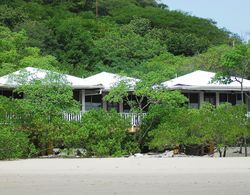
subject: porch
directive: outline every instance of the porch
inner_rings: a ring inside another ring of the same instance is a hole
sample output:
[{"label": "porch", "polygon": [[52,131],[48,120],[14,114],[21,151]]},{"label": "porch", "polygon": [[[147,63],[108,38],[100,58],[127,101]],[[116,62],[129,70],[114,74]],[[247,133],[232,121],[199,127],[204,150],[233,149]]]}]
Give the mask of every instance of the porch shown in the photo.
[{"label": "porch", "polygon": [[[219,91],[221,92],[215,91],[182,91],[183,95],[187,97],[188,101],[187,103],[189,108],[200,108],[204,102],[210,103],[216,107],[224,103],[229,103],[233,105],[238,105],[242,104],[241,92],[231,91]],[[247,109],[247,113],[249,117],[250,113],[250,100],[246,94],[244,92],[244,96],[243,101],[245,105],[246,103]]]}]

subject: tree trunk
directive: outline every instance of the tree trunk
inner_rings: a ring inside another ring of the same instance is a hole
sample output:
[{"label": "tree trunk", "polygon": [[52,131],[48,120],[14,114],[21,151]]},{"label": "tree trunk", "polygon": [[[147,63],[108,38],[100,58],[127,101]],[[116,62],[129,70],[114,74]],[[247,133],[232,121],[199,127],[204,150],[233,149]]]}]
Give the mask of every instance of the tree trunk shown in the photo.
[{"label": "tree trunk", "polygon": [[214,153],[214,144],[209,144],[209,150],[208,154],[211,155],[215,154]]},{"label": "tree trunk", "polygon": [[226,157],[227,146],[224,147],[223,157]]},{"label": "tree trunk", "polygon": [[239,154],[242,154],[243,147],[244,141],[244,137],[241,137],[240,140],[240,147]]},{"label": "tree trunk", "polygon": [[243,105],[244,103],[244,98],[243,85],[243,77],[242,80],[240,84],[241,84],[241,99]]},{"label": "tree trunk", "polygon": [[242,148],[243,144],[241,143],[240,142],[240,147],[239,154],[242,154],[242,150],[243,146]]},{"label": "tree trunk", "polygon": [[52,142],[49,142],[47,148],[47,155],[52,155],[53,153],[53,147],[54,149],[53,144]]},{"label": "tree trunk", "polygon": [[99,14],[98,11],[99,13],[98,6],[98,0],[96,0],[96,17],[100,16],[99,15]]},{"label": "tree trunk", "polygon": [[218,149],[219,155],[221,158],[222,156],[222,152],[220,148]]},{"label": "tree trunk", "polygon": [[247,141],[246,137],[244,137],[244,141],[245,153],[245,157],[249,156],[247,154]]}]

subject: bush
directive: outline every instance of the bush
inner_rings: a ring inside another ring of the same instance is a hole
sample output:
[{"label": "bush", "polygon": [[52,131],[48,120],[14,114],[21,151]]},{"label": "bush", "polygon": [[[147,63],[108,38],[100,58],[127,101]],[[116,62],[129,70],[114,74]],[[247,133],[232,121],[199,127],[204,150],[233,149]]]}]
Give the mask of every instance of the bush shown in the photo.
[{"label": "bush", "polygon": [[107,156],[120,156],[137,152],[138,150],[138,145],[133,135],[126,131],[129,127],[129,122],[123,119],[119,114],[114,111],[108,112],[101,110],[92,110],[84,115],[81,126],[75,131],[71,131],[71,136],[64,136],[68,139],[64,141],[68,146],[76,148],[83,148],[87,150],[87,155],[90,156],[106,157]]},{"label": "bush", "polygon": [[9,128],[2,128],[0,131],[0,160],[9,159],[25,158],[30,157],[36,153],[36,151],[34,145],[29,143],[28,135],[23,132],[16,131],[12,130]]},{"label": "bush", "polygon": [[[190,109],[180,108],[172,110],[164,115],[162,115],[163,120],[160,121],[158,125],[153,127],[149,134],[150,139],[149,144],[150,149],[160,151],[169,148],[174,148],[177,146],[182,146],[186,147],[214,145],[217,148],[221,155],[223,147],[225,155],[228,146],[236,146],[240,139],[247,139],[250,135],[250,130],[248,126],[247,118],[245,114],[246,110],[245,106],[240,105],[234,106],[228,103],[222,104],[217,107],[206,103],[199,109]],[[150,113],[156,116],[157,112],[155,113]]]}]

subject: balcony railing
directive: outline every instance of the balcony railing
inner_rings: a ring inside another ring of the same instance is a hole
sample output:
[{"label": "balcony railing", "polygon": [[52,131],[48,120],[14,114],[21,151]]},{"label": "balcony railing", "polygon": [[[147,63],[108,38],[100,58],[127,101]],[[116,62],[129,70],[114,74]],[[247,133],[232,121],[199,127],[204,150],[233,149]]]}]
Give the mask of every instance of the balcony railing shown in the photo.
[{"label": "balcony railing", "polygon": [[[131,124],[132,126],[136,126],[141,125],[142,121],[142,120],[146,115],[146,113],[120,113],[121,117],[125,119],[131,119]],[[70,121],[81,121],[84,114],[84,112],[81,112],[77,113],[64,113],[63,116],[65,120]]]},{"label": "balcony railing", "polygon": [[142,120],[146,115],[146,113],[120,113],[121,117],[125,118],[123,119],[127,119],[131,118],[131,125],[133,126],[137,126],[141,125],[142,121]]}]

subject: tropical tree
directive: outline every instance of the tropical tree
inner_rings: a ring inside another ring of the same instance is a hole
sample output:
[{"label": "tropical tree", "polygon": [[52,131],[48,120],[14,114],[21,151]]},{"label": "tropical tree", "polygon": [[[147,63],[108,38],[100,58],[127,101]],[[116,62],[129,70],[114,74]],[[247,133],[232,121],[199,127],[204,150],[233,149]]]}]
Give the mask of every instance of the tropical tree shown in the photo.
[{"label": "tropical tree", "polygon": [[64,114],[78,111],[80,106],[78,102],[73,99],[73,93],[72,89],[70,85],[67,81],[64,76],[58,73],[48,72],[44,79],[39,79],[31,75],[27,72],[23,72],[18,76],[13,76],[12,81],[18,84],[17,88],[14,92],[19,94],[23,94],[24,98],[22,99],[13,99],[12,101],[17,105],[13,111],[13,113],[16,117],[14,119],[16,128],[29,133],[32,141],[41,151],[44,154],[50,144],[51,145],[56,138],[54,132],[57,132],[64,127]]},{"label": "tropical tree", "polygon": [[151,149],[162,150],[166,148],[172,148],[178,146],[182,146],[186,147],[191,146],[200,146],[201,149],[210,145],[214,145],[219,153],[221,157],[226,156],[227,148],[230,146],[235,146],[242,137],[249,138],[249,129],[246,115],[245,117],[244,106],[233,106],[229,104],[224,104],[216,108],[209,104],[204,104],[201,109],[190,109],[180,108],[168,109],[165,115],[159,124],[152,129],[149,134],[151,138],[149,145]]},{"label": "tropical tree", "polygon": [[250,74],[250,46],[247,44],[241,44],[226,53],[222,59],[220,69],[213,80],[218,81],[224,83],[230,83],[234,81],[238,82],[240,84],[241,88],[241,99],[243,104],[244,102],[244,94],[243,89],[244,83],[244,79],[248,78]]},{"label": "tropical tree", "polygon": [[1,40],[0,49],[0,76],[10,73],[22,68],[29,66],[40,68],[43,68],[51,70],[53,69],[57,69],[58,65],[58,63],[54,56],[48,55],[41,55],[40,50],[41,49],[33,47],[29,47],[26,45],[27,37],[25,31],[13,32],[9,29],[5,27],[1,26],[0,27],[0,36]]},{"label": "tropical tree", "polygon": [[[135,83],[131,83],[131,81],[124,80],[119,83],[110,90],[110,92],[103,98],[107,101],[118,103],[124,101],[130,106],[132,112],[136,112],[143,113],[145,109],[152,105],[159,104],[163,102],[167,102],[169,104],[175,105],[180,104],[185,102],[186,98],[179,93],[181,92],[175,91],[166,91],[164,87],[160,85],[160,81],[163,79],[160,75],[150,72],[151,73],[145,74],[143,78]],[[132,94],[135,98],[131,99]]]},{"label": "tropical tree", "polygon": [[[117,103],[120,102],[125,102],[130,108],[130,112],[135,112],[142,116],[144,112],[152,109],[152,107],[154,111],[156,107],[166,108],[179,107],[185,103],[186,99],[179,91],[169,91],[159,84],[162,80],[161,76],[152,72],[144,75],[143,80],[138,81],[135,86],[131,86],[131,82],[122,81],[115,86],[111,90],[104,98],[104,100]],[[154,116],[151,115],[146,117],[142,124],[146,123],[142,127],[137,133],[137,139],[140,145],[141,149],[143,148],[147,139],[149,131],[151,131],[153,126],[157,123]],[[155,113],[160,113],[157,109]],[[132,87],[135,89],[131,91]]]}]

